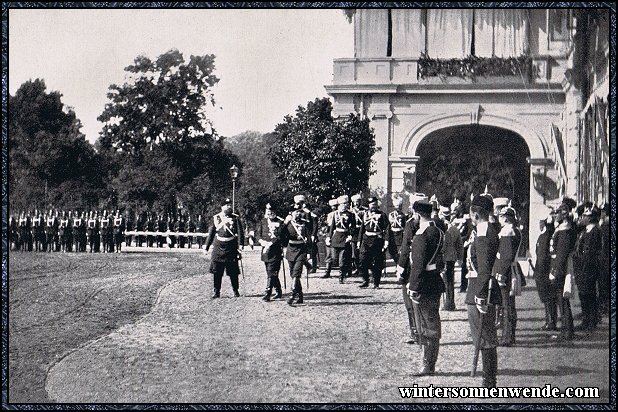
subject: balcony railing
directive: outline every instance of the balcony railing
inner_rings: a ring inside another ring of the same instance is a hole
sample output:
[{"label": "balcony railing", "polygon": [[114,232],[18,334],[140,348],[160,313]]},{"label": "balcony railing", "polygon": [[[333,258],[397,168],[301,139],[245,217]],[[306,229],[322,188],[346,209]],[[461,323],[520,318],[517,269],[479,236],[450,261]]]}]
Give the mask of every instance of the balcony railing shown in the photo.
[{"label": "balcony railing", "polygon": [[[457,73],[450,73],[446,70],[437,76],[435,70],[438,65],[434,64],[428,72],[427,68],[427,61],[420,58],[343,58],[334,60],[334,68],[333,85],[381,85],[394,84],[398,85],[431,84],[509,84],[560,83],[566,68],[566,59],[559,59],[549,56],[530,56],[526,62],[522,62],[521,70],[516,70],[508,74],[492,75],[486,66],[483,73],[476,75]],[[465,67],[466,62],[463,58],[459,66],[448,60],[453,67]],[[496,73],[507,73],[503,70]]]}]

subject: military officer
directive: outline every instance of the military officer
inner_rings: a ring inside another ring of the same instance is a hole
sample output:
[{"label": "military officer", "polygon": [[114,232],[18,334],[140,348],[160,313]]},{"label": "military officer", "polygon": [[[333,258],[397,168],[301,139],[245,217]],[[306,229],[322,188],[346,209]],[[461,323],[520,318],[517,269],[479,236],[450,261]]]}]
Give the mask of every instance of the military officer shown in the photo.
[{"label": "military officer", "polygon": [[100,241],[101,249],[101,253],[109,253],[111,249],[109,239],[110,230],[111,230],[110,218],[107,210],[103,210],[103,213],[100,219],[99,226]]},{"label": "military officer", "polygon": [[488,196],[478,195],[472,199],[470,210],[470,217],[476,228],[475,234],[469,250],[468,263],[470,267],[468,274],[469,282],[465,301],[467,305],[468,319],[475,347],[479,347],[482,358],[484,375],[483,380],[483,387],[497,387],[497,370],[498,366],[497,351],[498,340],[495,325],[496,311],[494,305],[502,305],[500,289],[492,276],[492,270],[498,250],[499,240],[495,226],[489,222],[489,215],[493,209],[493,202]]},{"label": "military officer", "polygon": [[550,244],[554,231],[554,225],[552,215],[544,219],[539,221],[541,232],[536,243],[536,262],[533,266],[534,278],[539,296],[541,301],[544,305],[545,311],[545,323],[540,330],[548,330],[552,331],[556,330],[557,320],[557,314],[556,297],[549,279],[551,257],[550,254]]},{"label": "military officer", "polygon": [[304,213],[301,205],[295,203],[290,210],[290,219],[283,226],[281,230],[281,241],[283,246],[287,248],[285,257],[289,265],[290,276],[293,282],[292,287],[292,296],[288,299],[287,303],[291,305],[295,303],[302,304],[304,300],[301,278],[309,250],[311,231],[310,222],[304,218]]},{"label": "military officer", "polygon": [[573,264],[575,279],[581,304],[582,316],[582,323],[575,329],[579,330],[589,332],[595,329],[598,323],[597,294],[597,281],[601,273],[601,268],[602,258],[601,254],[603,246],[602,232],[598,225],[600,216],[600,210],[593,204],[589,201],[585,206],[581,219],[583,229],[579,235],[573,253]]},{"label": "military officer", "polygon": [[114,218],[113,237],[114,248],[114,252],[121,253],[122,243],[124,236],[126,225],[124,217],[121,215],[120,211],[117,210]]},{"label": "military officer", "polygon": [[359,287],[364,288],[369,287],[369,268],[371,268],[374,289],[379,288],[382,274],[385,264],[385,252],[388,247],[389,220],[386,214],[378,209],[378,199],[375,197],[369,197],[368,202],[369,208],[363,214],[363,218],[360,224],[358,245],[359,255],[360,272],[363,278],[363,282]]},{"label": "military officer", "polygon": [[267,277],[267,284],[263,301],[270,301],[273,288],[275,289],[275,295],[272,299],[278,299],[282,297],[282,290],[279,278],[279,273],[283,257],[283,252],[281,242],[281,231],[283,227],[283,219],[277,216],[271,205],[267,203],[265,214],[256,230],[256,234],[258,241],[261,246],[261,259],[265,265]]},{"label": "military officer", "polygon": [[[445,283],[445,297],[443,309],[447,311],[453,311],[457,308],[455,307],[454,290],[455,262],[463,262],[463,243],[459,228],[453,223],[448,223],[444,239],[443,254],[445,265],[444,279]],[[450,218],[450,209],[447,208],[441,212],[445,219]]]},{"label": "military officer", "polygon": [[[166,233],[168,225],[167,222],[167,215],[160,213],[158,217],[157,224],[156,228],[159,233]],[[165,245],[166,236],[162,234],[156,235],[157,243],[157,247],[161,248]],[[204,233],[207,233],[207,224],[205,219],[204,222]]]},{"label": "military officer", "polygon": [[352,206],[349,210],[354,214],[355,218],[355,225],[356,229],[352,232],[351,253],[351,272],[355,277],[358,273],[359,267],[359,252],[357,247],[359,239],[358,234],[358,229],[362,225],[362,221],[367,208],[362,205],[362,198],[360,194],[356,194],[351,197],[352,202]]},{"label": "military officer", "polygon": [[556,303],[560,311],[561,327],[561,331],[560,336],[555,335],[554,338],[560,338],[563,340],[572,340],[574,336],[574,329],[573,320],[570,302],[570,288],[572,281],[572,274],[568,272],[568,262],[571,254],[574,248],[577,237],[577,233],[571,220],[570,213],[576,202],[569,198],[565,198],[559,207],[555,209],[554,218],[557,226],[550,242],[550,253],[551,255],[549,279],[556,297]]},{"label": "military officer", "polygon": [[[325,248],[326,249],[325,254],[326,254],[325,259],[325,273],[321,278],[330,278],[330,275],[333,263],[333,254],[332,247],[326,245]],[[338,203],[337,199],[332,199],[328,201],[331,211],[327,215],[326,220],[326,224],[327,228],[329,228],[333,219],[335,212],[338,207]]]},{"label": "military officer", "polygon": [[73,252],[80,252],[81,246],[80,227],[82,224],[82,220],[78,213],[79,212],[75,212],[73,216],[72,223],[72,236]]},{"label": "military officer", "polygon": [[34,249],[36,252],[40,251],[44,251],[45,247],[45,226],[44,219],[41,213],[36,209],[33,218],[33,225],[34,245]]},{"label": "military officer", "polygon": [[439,349],[439,341],[441,337],[441,324],[439,310],[441,296],[445,289],[443,281],[440,274],[443,267],[442,250],[444,234],[437,226],[431,216],[432,212],[432,205],[429,201],[414,201],[413,208],[419,217],[419,226],[412,240],[410,247],[410,258],[409,275],[407,287],[409,296],[413,303],[415,310],[418,310],[417,319],[420,319],[422,333],[419,337],[423,347],[423,368],[415,375],[419,376],[434,375]]},{"label": "military officer", "polygon": [[388,218],[389,222],[388,247],[389,254],[395,263],[397,263],[399,259],[399,251],[401,247],[403,239],[403,235],[407,218],[405,214],[401,210],[403,199],[400,197],[394,197],[393,202],[394,210],[389,213]]},{"label": "military officer", "polygon": [[93,253],[96,249],[97,238],[99,237],[98,229],[99,225],[99,221],[94,211],[91,211],[87,224],[87,241],[89,245],[89,253]]},{"label": "military officer", "polygon": [[351,264],[353,236],[356,230],[356,217],[353,213],[349,211],[349,196],[343,195],[338,198],[338,209],[334,214],[330,225],[326,242],[327,247],[331,247],[333,259],[338,262],[340,274],[339,279],[339,283],[344,283],[344,278],[349,273]]},{"label": "military officer", "polygon": [[[146,221],[144,227],[147,232],[155,232],[157,220],[156,216],[154,212],[149,212],[147,216]],[[154,243],[156,239],[156,235],[148,234],[146,237],[146,243],[149,248],[154,246]]]},{"label": "military officer", "polygon": [[511,270],[516,260],[522,238],[521,232],[516,226],[516,212],[512,207],[506,206],[501,209],[498,216],[501,227],[499,234],[499,243],[498,252],[492,270],[492,274],[496,279],[500,287],[502,300],[502,312],[498,311],[498,315],[502,314],[503,318],[502,324],[503,330],[500,342],[500,346],[512,346],[515,342],[515,334],[517,321],[516,300],[516,290],[514,282],[518,282],[518,273]]},{"label": "military officer", "polygon": [[63,211],[59,223],[59,236],[61,247],[62,252],[66,252],[70,251],[72,242],[71,237],[71,222],[70,211],[68,215],[66,211]]},{"label": "military officer", "polygon": [[231,203],[231,199],[225,199],[221,207],[221,212],[213,217],[213,222],[210,228],[209,235],[206,244],[206,252],[213,245],[210,270],[214,278],[214,292],[212,298],[219,298],[224,271],[229,276],[235,297],[240,297],[239,288],[239,260],[241,257],[239,251],[244,249],[244,232],[239,217],[232,212]]},{"label": "military officer", "polygon": [[[411,344],[418,342],[418,334],[415,321],[413,305],[409,295],[407,286],[409,279],[410,251],[411,243],[419,226],[419,215],[415,213],[410,213],[405,225],[401,248],[398,253],[399,257],[396,271],[399,283],[401,284],[404,305],[406,309],[410,331],[410,335],[405,340],[406,343]],[[410,197],[411,212],[413,212],[413,204],[417,201],[428,201],[427,196],[421,193],[413,193]]]}]

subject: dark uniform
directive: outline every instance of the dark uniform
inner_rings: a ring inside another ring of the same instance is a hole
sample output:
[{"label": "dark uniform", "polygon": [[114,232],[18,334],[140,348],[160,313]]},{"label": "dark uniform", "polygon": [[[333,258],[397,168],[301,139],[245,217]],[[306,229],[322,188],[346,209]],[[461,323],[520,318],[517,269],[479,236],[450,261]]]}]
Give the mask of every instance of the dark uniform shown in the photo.
[{"label": "dark uniform", "polygon": [[399,251],[403,241],[403,237],[406,221],[407,219],[405,214],[398,209],[397,209],[389,213],[388,218],[389,222],[388,241],[388,248],[389,254],[395,263],[399,261]]},{"label": "dark uniform", "polygon": [[[186,228],[187,232],[191,233],[195,233],[196,231],[196,225],[194,221],[192,220],[190,216],[189,216],[187,221],[186,224]],[[188,248],[191,249],[193,244],[195,241],[195,237],[193,236],[188,236],[187,240]]]},{"label": "dark uniform", "polygon": [[264,217],[261,221],[257,229],[256,234],[262,247],[261,254],[261,259],[265,265],[267,277],[267,283],[264,300],[269,302],[274,287],[276,294],[274,298],[282,298],[282,290],[279,278],[279,273],[283,257],[283,252],[281,242],[281,232],[283,225],[283,219],[275,215],[274,218]]},{"label": "dark uniform", "polygon": [[[134,216],[132,213],[128,213],[126,219],[126,232],[130,232],[135,230],[135,223]],[[132,242],[132,235],[126,235],[125,233],[125,245],[130,247]]]},{"label": "dark uniform", "polygon": [[19,222],[19,240],[21,248],[21,251],[32,251],[32,238],[33,240],[32,231],[32,221],[30,215],[21,215]]},{"label": "dark uniform", "polygon": [[568,270],[568,260],[573,250],[576,240],[577,234],[570,221],[566,219],[559,224],[554,232],[550,244],[551,263],[550,278],[553,292],[556,298],[556,304],[560,311],[561,325],[561,338],[568,340],[573,339],[574,331],[573,319],[569,297],[564,297],[564,288]]},{"label": "dark uniform", "polygon": [[[432,220],[421,221],[410,246],[410,263],[408,288],[410,296],[419,311],[418,317],[422,325],[422,336],[418,336],[423,344],[423,368],[419,375],[430,375],[434,373],[439,350],[439,341],[441,337],[441,322],[439,312],[441,294],[446,290],[440,274],[443,267],[442,254],[442,247],[444,236],[443,232],[438,228]],[[425,213],[429,216],[431,212],[431,202],[416,202],[414,206],[415,210]]]},{"label": "dark uniform", "polygon": [[[206,220],[202,219],[201,215],[198,216],[197,229],[197,233],[204,234],[208,233],[207,232],[207,224]],[[197,239],[198,246],[201,250],[204,243],[205,238],[202,236],[198,236]]]},{"label": "dark uniform", "polygon": [[500,342],[501,346],[512,346],[515,342],[515,335],[517,320],[516,301],[515,292],[512,287],[513,277],[519,275],[512,272],[512,266],[516,259],[521,242],[522,237],[520,231],[511,224],[507,223],[501,229],[499,233],[499,241],[498,252],[492,270],[492,274],[496,279],[500,287],[502,299],[502,310],[498,312],[498,316],[503,316],[503,330]]},{"label": "dark uniform", "polygon": [[539,296],[541,301],[544,305],[545,309],[545,323],[541,329],[544,330],[556,330],[557,316],[556,295],[552,288],[549,278],[551,258],[550,253],[550,244],[554,231],[554,227],[553,222],[549,223],[545,220],[543,220],[544,227],[536,242],[536,263],[533,268],[534,270],[534,278]]},{"label": "dark uniform", "polygon": [[351,256],[350,260],[351,270],[350,274],[354,274],[356,277],[360,264],[360,257],[359,252],[357,246],[359,239],[359,233],[358,229],[362,224],[364,214],[367,210],[367,208],[361,205],[354,206],[349,210],[355,217],[355,225],[356,229],[351,233],[352,237],[351,248]]},{"label": "dark uniform", "polygon": [[[163,216],[161,214],[158,218],[157,225],[157,231],[161,233],[166,232],[167,230],[167,216]],[[166,241],[166,236],[161,234],[160,234],[156,236],[157,240],[157,247],[161,249],[164,245]],[[204,233],[208,232],[207,231],[206,221],[204,221]]]},{"label": "dark uniform", "polygon": [[118,214],[114,219],[113,236],[115,252],[120,254],[122,246],[122,242],[124,238],[125,228],[125,220],[122,216]]},{"label": "dark uniform", "polygon": [[[240,257],[239,252],[239,247],[244,244],[244,235],[239,216],[230,212],[228,216],[223,211],[213,217],[213,222],[210,228],[209,235],[206,244],[206,252],[213,245],[210,270],[214,278],[214,291],[213,298],[220,298],[220,292],[224,271],[229,276],[235,297],[240,297],[239,288],[239,281],[238,276],[240,271],[238,261]],[[225,204],[231,204],[227,199]]]},{"label": "dark uniform", "polygon": [[293,214],[291,219],[283,225],[281,232],[281,241],[283,246],[287,248],[285,257],[289,264],[290,274],[293,281],[292,290],[292,295],[288,301],[288,304],[293,304],[296,298],[298,303],[303,303],[303,294],[301,278],[303,268],[307,259],[307,254],[309,250],[311,230],[310,223],[303,219],[301,210],[296,210]]},{"label": "dark uniform", "polygon": [[[146,230],[146,216],[142,213],[140,213],[137,219],[135,225],[136,227],[136,231],[141,232]],[[136,246],[141,247],[144,241],[145,237],[142,235],[137,235],[136,238]]]},{"label": "dark uniform", "polygon": [[36,213],[33,219],[33,227],[34,243],[34,247],[35,251],[45,251],[45,226],[44,219],[42,215],[38,213]]},{"label": "dark uniform", "polygon": [[68,252],[71,250],[72,238],[71,240],[72,229],[71,224],[71,220],[63,211],[63,215],[60,220],[59,225],[59,236],[62,252]]},{"label": "dark uniform", "polygon": [[[389,231],[389,221],[387,216],[383,211],[369,209],[363,213],[363,219],[360,226],[359,235],[360,246],[359,249],[359,258],[360,272],[364,282],[359,287],[368,287],[369,283],[369,268],[371,268],[374,288],[379,288],[382,274],[385,264],[385,254],[384,250],[385,244]],[[370,204],[374,202],[377,204],[377,198],[373,197],[368,199]]]},{"label": "dark uniform", "polygon": [[[156,226],[156,216],[154,216],[154,214],[149,213],[146,220],[145,225],[145,230],[149,232],[155,232]],[[156,238],[155,235],[150,234],[145,237],[147,238],[146,239],[147,247],[153,247]]]},{"label": "dark uniform", "polygon": [[72,220],[72,230],[71,234],[72,238],[73,250],[75,252],[80,252],[81,245],[80,240],[81,240],[80,235],[80,227],[82,224],[82,219],[76,214]]},{"label": "dark uniform", "polygon": [[[349,274],[351,267],[353,237],[356,232],[356,216],[348,210],[337,210],[334,214],[329,228],[328,235],[330,246],[332,249],[332,256],[333,260],[338,262],[340,274],[339,278],[339,282],[343,284],[345,276]],[[340,199],[342,205],[343,199]]]},{"label": "dark uniform", "polygon": [[453,311],[457,308],[455,307],[454,288],[455,263],[459,261],[463,262],[463,241],[462,241],[459,229],[455,224],[450,224],[445,233],[443,252],[445,265],[444,279],[446,288],[445,295],[444,305],[443,309],[447,311]]},{"label": "dark uniform", "polygon": [[417,342],[417,332],[413,306],[408,293],[407,284],[409,280],[410,250],[411,243],[419,226],[417,220],[411,215],[407,220],[405,225],[401,248],[398,253],[399,255],[399,259],[397,263],[397,270],[399,277],[399,281],[402,285],[403,301],[407,312],[410,330],[410,337],[407,342],[412,343]]},{"label": "dark uniform", "polygon": [[[480,348],[482,358],[484,375],[483,384],[487,387],[495,387],[497,372],[497,350],[498,340],[495,325],[495,317],[496,313],[494,305],[502,305],[500,288],[491,275],[498,250],[499,242],[498,233],[495,226],[485,220],[477,224],[470,247],[468,258],[469,269],[468,276],[469,282],[465,301],[467,305],[468,319],[474,344]],[[493,207],[493,201],[480,195],[473,198],[472,205],[483,209],[489,212]],[[482,308],[486,307],[486,312],[482,317],[478,305]],[[491,296],[488,300],[490,285],[491,287]]]},{"label": "dark uniform", "polygon": [[467,264],[466,264],[468,256],[470,243],[470,237],[474,229],[471,221],[469,215],[465,214],[453,220],[453,224],[457,226],[463,243],[463,264],[461,265],[460,286],[460,293],[466,292],[468,284],[468,280],[467,276],[468,270]]},{"label": "dark uniform", "polygon": [[[573,254],[573,268],[581,305],[582,315],[582,324],[577,328],[580,330],[590,331],[596,328],[598,319],[597,296],[597,281],[601,273],[602,256],[601,255],[603,247],[602,233],[597,223],[598,219],[598,210],[584,212],[584,219],[587,219],[587,224],[578,237]],[[588,212],[592,213],[587,215]]]},{"label": "dark uniform", "polygon": [[103,215],[100,220],[99,230],[100,236],[101,253],[108,253],[111,251],[111,247],[109,238],[112,230],[112,225],[109,217],[105,211]]},{"label": "dark uniform", "polygon": [[99,221],[93,213],[88,220],[87,225],[87,236],[89,247],[89,252],[92,253],[98,250],[97,243],[99,236],[99,225],[100,225]]}]

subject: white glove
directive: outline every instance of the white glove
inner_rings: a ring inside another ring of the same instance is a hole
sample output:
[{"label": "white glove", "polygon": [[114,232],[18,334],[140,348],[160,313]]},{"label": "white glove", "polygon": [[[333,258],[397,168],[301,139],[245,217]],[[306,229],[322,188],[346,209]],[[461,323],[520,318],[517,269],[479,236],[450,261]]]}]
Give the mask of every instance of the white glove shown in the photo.
[{"label": "white glove", "polygon": [[325,241],[326,246],[329,246],[329,248],[331,244],[331,240],[330,238],[326,238]]}]

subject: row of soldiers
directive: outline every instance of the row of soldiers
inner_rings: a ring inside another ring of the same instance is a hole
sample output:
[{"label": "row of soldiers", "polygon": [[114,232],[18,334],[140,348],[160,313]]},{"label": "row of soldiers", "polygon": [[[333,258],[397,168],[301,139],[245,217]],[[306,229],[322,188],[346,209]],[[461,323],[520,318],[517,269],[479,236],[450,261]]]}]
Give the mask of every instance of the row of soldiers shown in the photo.
[{"label": "row of soldiers", "polygon": [[[32,212],[20,212],[17,216],[11,215],[9,219],[10,240],[12,250],[29,251],[98,252],[109,253],[121,251],[123,242],[128,246],[164,247],[167,243],[169,247],[191,248],[195,242],[201,248],[205,241],[205,236],[208,228],[207,223],[200,214],[194,221],[190,215],[181,214],[177,217],[152,213],[136,214],[107,211],[97,212],[58,211],[40,212],[36,210]],[[168,235],[159,234],[133,235],[125,233],[134,231],[141,232],[173,232]],[[176,235],[177,232],[184,233],[196,233],[196,235]]]}]

